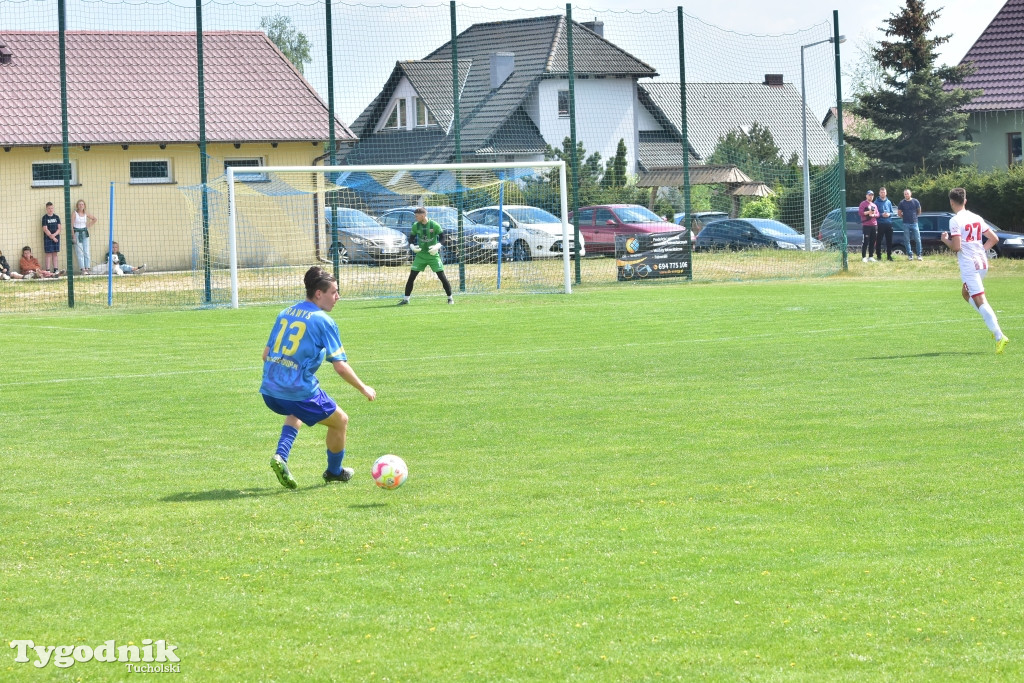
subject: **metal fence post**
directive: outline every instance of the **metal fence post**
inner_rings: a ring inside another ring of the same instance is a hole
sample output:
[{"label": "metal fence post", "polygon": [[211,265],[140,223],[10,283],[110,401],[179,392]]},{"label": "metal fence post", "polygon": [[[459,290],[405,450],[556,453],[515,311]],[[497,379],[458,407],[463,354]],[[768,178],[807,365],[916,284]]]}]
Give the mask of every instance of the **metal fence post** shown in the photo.
[{"label": "metal fence post", "polygon": [[[455,0],[450,0],[450,10],[453,104],[453,126],[455,145],[455,163],[462,163],[461,144],[460,109],[459,76],[457,42],[457,17]],[[459,292],[466,292],[466,276],[464,254],[464,194],[462,189],[461,172],[455,171],[456,182],[457,242],[459,246]],[[499,217],[499,241],[502,236]]]},{"label": "metal fence post", "polygon": [[202,192],[202,255],[204,274],[204,300],[207,304],[212,302],[211,266],[209,224],[208,171],[207,139],[206,132],[204,59],[203,40],[202,7],[202,0],[196,0],[197,77],[198,81],[198,110],[200,165],[200,169]]},{"label": "metal fence post", "polygon": [[66,63],[66,13],[65,0],[58,0],[59,44],[60,84],[62,139],[62,163],[65,227],[65,243],[67,251],[66,262],[68,307],[73,308],[75,304],[74,287],[74,268],[72,252],[73,248],[70,185],[71,176],[70,169],[67,80]]},{"label": "metal fence post", "polygon": [[837,120],[838,169],[840,192],[840,223],[842,227],[841,249],[842,259],[842,271],[848,271],[848,244],[845,215],[847,201],[845,175],[845,150],[843,120],[843,105],[841,92],[841,70],[840,47],[839,18],[838,10],[834,10],[833,15],[834,32],[833,36],[835,65]]},{"label": "metal fence post", "polygon": [[[677,18],[679,51],[680,81],[681,118],[681,130],[683,162],[684,229],[691,229],[693,222],[689,169],[687,107],[684,34],[683,6],[677,6]],[[688,279],[693,279],[693,269],[692,264],[688,274]]]},{"label": "metal fence post", "polygon": [[574,55],[573,38],[573,24],[571,3],[566,3],[568,88],[571,150],[572,178],[572,197],[571,202],[573,218],[574,242],[575,284],[581,284],[581,271],[579,247],[580,243],[579,220],[579,164],[576,128]]},{"label": "metal fence post", "polygon": [[[330,166],[337,166],[337,159],[334,84],[333,59],[333,33],[331,0],[325,0],[325,23],[326,43],[329,128],[328,153]],[[340,280],[340,255],[341,247],[338,234],[340,219],[338,213],[337,193],[333,192],[327,203],[330,209],[331,244],[330,251],[332,255],[333,274],[336,280]]]}]

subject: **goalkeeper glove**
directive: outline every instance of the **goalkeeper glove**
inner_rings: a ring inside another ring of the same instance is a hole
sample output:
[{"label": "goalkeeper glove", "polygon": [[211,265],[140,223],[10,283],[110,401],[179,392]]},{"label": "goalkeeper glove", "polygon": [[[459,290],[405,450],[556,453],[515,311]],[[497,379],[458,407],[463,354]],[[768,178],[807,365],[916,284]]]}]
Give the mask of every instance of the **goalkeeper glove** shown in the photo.
[{"label": "goalkeeper glove", "polygon": [[435,243],[435,244],[429,247],[428,250],[431,255],[437,255],[441,247],[440,243]]},{"label": "goalkeeper glove", "polygon": [[420,253],[421,249],[422,248],[417,245],[413,244],[409,246],[412,252],[417,254]]}]

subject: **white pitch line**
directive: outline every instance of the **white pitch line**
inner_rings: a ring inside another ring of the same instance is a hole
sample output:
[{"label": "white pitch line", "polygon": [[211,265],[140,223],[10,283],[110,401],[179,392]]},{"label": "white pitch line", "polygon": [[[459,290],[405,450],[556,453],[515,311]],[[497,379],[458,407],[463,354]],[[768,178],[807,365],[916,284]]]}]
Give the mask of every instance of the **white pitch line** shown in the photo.
[{"label": "white pitch line", "polygon": [[[792,331],[716,337],[631,342],[583,347],[557,347],[524,349],[499,352],[492,351],[441,355],[432,357],[439,360],[450,359],[479,358],[542,353],[565,353],[569,351],[588,351],[619,350],[627,348],[702,343],[716,343],[740,340],[766,339],[783,336],[792,336]],[[21,381],[0,383],[0,387],[55,384],[115,379],[139,379],[185,375],[261,371],[262,365],[247,366],[113,375]],[[897,323],[889,325],[860,326],[853,332],[847,328],[832,328],[804,331],[803,334],[844,334],[848,336],[864,336],[871,330],[928,325],[943,325],[964,322],[968,319],[953,319]],[[360,359],[357,365],[402,363],[423,361],[421,357],[404,357],[385,359]],[[1019,318],[1024,316],[1007,314],[1006,318]]]},{"label": "white pitch line", "polygon": [[82,328],[76,327],[68,327],[48,325],[25,325],[22,327],[28,327],[32,329],[47,330],[57,330],[73,332],[84,332],[107,333],[111,333],[116,330],[110,329]]}]

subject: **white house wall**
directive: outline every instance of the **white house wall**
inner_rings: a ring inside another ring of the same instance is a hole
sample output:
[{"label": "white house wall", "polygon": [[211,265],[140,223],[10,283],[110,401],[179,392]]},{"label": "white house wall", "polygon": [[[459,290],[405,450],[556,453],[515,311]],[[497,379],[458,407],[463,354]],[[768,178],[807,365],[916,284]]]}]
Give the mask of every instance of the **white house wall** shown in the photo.
[{"label": "white house wall", "polygon": [[[625,140],[627,147],[627,168],[635,172],[638,135],[636,110],[639,109],[635,91],[635,81],[631,78],[607,78],[601,79],[577,78],[575,82],[577,140],[582,143],[588,156],[596,152],[600,153],[603,161],[614,157],[620,139]],[[558,116],[558,90],[568,90],[568,79],[545,79],[540,81],[536,93],[527,104],[526,108],[546,142],[559,149],[564,139],[570,135],[570,118]]]},{"label": "white house wall", "polygon": [[657,121],[646,107],[641,106],[637,107],[638,113],[638,125],[639,131],[643,132],[658,131],[662,130],[662,126]]},{"label": "white house wall", "polygon": [[384,126],[395,104],[398,99],[406,99],[406,117],[407,123],[406,127],[409,131],[415,128],[415,104],[416,92],[407,78],[403,76],[391,97],[385,110],[383,115],[378,122],[374,132],[379,132]]}]

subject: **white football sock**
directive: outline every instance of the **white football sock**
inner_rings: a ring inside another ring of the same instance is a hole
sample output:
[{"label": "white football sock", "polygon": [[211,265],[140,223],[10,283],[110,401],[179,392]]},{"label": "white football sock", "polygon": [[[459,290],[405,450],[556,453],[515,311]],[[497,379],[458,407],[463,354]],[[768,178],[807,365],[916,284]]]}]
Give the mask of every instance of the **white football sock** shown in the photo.
[{"label": "white football sock", "polygon": [[987,302],[979,306],[976,307],[984,320],[987,327],[995,336],[997,340],[1001,339],[1003,335],[1000,328],[994,311]]}]

